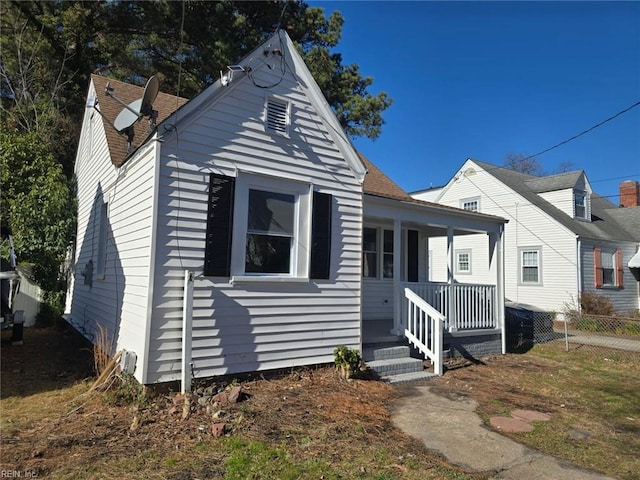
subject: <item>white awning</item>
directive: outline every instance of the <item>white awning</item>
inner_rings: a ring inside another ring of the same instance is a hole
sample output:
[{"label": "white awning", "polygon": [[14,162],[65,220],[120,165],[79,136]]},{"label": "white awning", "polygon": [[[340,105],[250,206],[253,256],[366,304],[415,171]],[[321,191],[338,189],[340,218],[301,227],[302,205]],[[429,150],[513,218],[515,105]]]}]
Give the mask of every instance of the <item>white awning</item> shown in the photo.
[{"label": "white awning", "polygon": [[637,251],[631,258],[628,263],[628,267],[631,268],[640,268],[640,251]]}]

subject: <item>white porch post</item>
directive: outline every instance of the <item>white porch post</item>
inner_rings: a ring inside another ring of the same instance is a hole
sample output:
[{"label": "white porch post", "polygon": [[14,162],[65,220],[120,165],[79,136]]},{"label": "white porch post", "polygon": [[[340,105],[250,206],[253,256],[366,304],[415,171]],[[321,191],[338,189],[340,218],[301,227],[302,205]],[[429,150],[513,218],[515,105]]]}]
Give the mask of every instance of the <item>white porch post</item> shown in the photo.
[{"label": "white porch post", "polygon": [[504,224],[501,224],[499,228],[499,239],[497,243],[497,256],[496,293],[497,320],[502,332],[502,353],[506,355],[506,336],[505,313],[505,301],[504,278]]},{"label": "white porch post", "polygon": [[449,289],[448,302],[448,317],[449,331],[457,331],[457,321],[455,307],[454,282],[454,247],[453,243],[454,231],[452,226],[447,226],[447,280]]},{"label": "white porch post", "polygon": [[500,329],[502,338],[502,353],[506,354],[506,334],[504,316],[504,250],[503,248],[504,226],[500,225],[497,231],[489,232],[489,244],[490,272],[492,272],[495,284],[494,314],[495,316],[496,326]]},{"label": "white porch post", "polygon": [[402,325],[402,307],[403,297],[400,286],[401,264],[401,222],[398,218],[394,220],[393,239],[393,274],[394,296],[394,325],[392,334],[397,335],[401,335],[404,333],[404,329]]}]

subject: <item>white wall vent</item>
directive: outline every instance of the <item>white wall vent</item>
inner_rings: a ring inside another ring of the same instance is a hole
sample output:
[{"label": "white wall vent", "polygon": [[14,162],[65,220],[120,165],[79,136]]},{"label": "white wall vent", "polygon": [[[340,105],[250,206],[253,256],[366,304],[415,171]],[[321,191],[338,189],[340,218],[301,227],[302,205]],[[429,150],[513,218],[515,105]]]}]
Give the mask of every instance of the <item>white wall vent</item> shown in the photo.
[{"label": "white wall vent", "polygon": [[290,117],[290,104],[288,101],[273,97],[268,97],[266,100],[266,130],[282,135],[289,135]]}]

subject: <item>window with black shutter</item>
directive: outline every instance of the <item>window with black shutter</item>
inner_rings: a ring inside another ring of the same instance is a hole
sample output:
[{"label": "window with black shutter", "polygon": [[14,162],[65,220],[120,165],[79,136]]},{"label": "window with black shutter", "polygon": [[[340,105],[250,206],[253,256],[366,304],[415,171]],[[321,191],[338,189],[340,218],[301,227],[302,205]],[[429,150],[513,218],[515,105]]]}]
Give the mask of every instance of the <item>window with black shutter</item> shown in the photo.
[{"label": "window with black shutter", "polygon": [[204,275],[230,277],[231,250],[233,229],[233,215],[235,188],[235,178],[212,173],[210,174],[205,252]]},{"label": "window with black shutter", "polygon": [[331,248],[331,233],[332,195],[318,192],[313,192],[312,219],[312,226],[310,278],[315,279],[330,279]]}]

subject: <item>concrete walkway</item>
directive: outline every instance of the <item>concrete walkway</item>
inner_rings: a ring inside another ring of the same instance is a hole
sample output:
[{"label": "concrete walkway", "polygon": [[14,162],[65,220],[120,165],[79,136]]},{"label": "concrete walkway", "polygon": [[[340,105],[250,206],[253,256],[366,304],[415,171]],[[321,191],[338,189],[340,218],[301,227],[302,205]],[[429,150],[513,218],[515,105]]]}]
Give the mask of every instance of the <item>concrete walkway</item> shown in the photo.
[{"label": "concrete walkway", "polygon": [[409,435],[422,441],[428,449],[442,454],[449,462],[472,472],[495,472],[491,479],[524,480],[595,480],[612,479],[603,475],[588,471],[564,461],[528,448],[485,427],[476,412],[477,402],[464,397],[456,396],[448,398],[431,392],[428,385],[405,387],[408,393],[400,401],[396,403],[392,412],[392,420],[395,425]]}]

